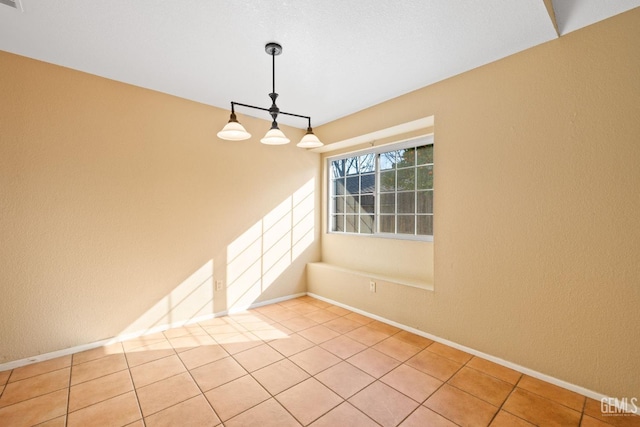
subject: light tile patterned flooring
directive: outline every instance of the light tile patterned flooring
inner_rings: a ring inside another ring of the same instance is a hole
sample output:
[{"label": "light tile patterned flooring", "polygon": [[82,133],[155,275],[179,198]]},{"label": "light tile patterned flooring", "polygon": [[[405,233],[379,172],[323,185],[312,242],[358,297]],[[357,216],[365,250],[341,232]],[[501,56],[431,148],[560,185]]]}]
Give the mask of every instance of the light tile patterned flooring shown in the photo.
[{"label": "light tile patterned flooring", "polygon": [[602,417],[599,402],[527,376],[477,357],[310,297],[302,297],[235,315],[215,319],[7,371],[0,372],[0,426],[7,426],[230,426],[393,426],[511,426],[552,425],[594,427],[639,425],[639,417]]}]

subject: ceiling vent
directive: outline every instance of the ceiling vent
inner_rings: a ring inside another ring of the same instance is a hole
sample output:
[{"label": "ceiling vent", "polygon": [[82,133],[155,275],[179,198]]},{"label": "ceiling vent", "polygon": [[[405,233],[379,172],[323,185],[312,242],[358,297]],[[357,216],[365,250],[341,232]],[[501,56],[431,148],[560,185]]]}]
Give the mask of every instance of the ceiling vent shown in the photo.
[{"label": "ceiling vent", "polygon": [[16,9],[20,11],[22,11],[22,7],[20,1],[21,0],[0,0],[0,4],[3,4]]}]

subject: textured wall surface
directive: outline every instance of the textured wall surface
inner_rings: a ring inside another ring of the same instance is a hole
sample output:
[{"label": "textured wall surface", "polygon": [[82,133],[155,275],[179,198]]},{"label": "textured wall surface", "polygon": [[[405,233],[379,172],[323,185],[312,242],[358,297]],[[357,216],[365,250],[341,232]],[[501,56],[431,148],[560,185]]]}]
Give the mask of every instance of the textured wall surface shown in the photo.
[{"label": "textured wall surface", "polygon": [[[154,327],[306,290],[305,263],[319,259],[319,216],[313,210],[319,203],[319,155],[290,146],[268,147],[257,142],[270,123],[244,117],[240,118],[254,137],[249,141],[233,142],[219,140],[215,134],[228,121],[228,112],[207,106],[25,58],[0,51],[0,67],[4,76],[0,83],[0,337],[0,364]],[[285,129],[294,142],[304,133],[300,130]],[[224,289],[215,292],[214,280],[224,280]]]},{"label": "textured wall surface", "polygon": [[[381,283],[376,294],[369,294],[366,281],[339,280],[336,275],[311,274],[309,291],[385,317],[596,392],[614,396],[640,396],[640,376],[636,375],[640,358],[640,228],[637,223],[640,204],[640,9],[636,9],[518,54],[411,93],[321,127],[319,131],[326,141],[337,141],[426,116],[435,115],[435,171],[434,292]],[[350,259],[355,237],[323,236],[323,262]],[[368,261],[392,275],[396,269],[391,258],[369,246],[366,252],[378,257]],[[417,251],[426,256],[431,253],[427,245],[419,250],[413,241],[395,249],[411,260]],[[366,239],[366,246],[376,245],[376,239]]]},{"label": "textured wall surface", "polygon": [[[434,292],[398,285],[368,295],[366,284],[314,279],[308,290],[595,391],[614,396],[639,396],[640,320],[640,167],[640,10],[636,9],[548,43],[390,101],[316,129],[323,141],[337,141],[434,114],[435,118],[435,244],[396,242],[366,249],[379,274],[399,274],[393,260],[434,257]],[[308,200],[319,206],[320,156],[292,147],[264,147],[255,139],[237,143],[219,141],[214,134],[229,116],[225,111],[0,52],[0,259],[0,363],[61,349],[229,308],[236,303],[268,299],[305,291],[304,264],[320,259],[319,211],[312,212],[311,242],[308,237]],[[360,244],[356,239],[323,236],[322,259],[346,262]],[[260,136],[267,122],[242,118],[250,133]],[[213,281],[223,279],[228,289],[213,291]],[[293,140],[303,132],[287,129]]]}]

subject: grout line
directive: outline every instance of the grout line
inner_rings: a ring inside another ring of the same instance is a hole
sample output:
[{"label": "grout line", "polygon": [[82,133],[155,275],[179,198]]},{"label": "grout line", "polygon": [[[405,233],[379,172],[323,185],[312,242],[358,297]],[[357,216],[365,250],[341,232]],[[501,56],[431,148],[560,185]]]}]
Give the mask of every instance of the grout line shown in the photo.
[{"label": "grout line", "polygon": [[[396,366],[387,372],[381,375],[380,378],[377,378],[367,372],[366,372],[348,360],[355,356],[364,352],[369,349],[377,350],[372,347],[394,335],[395,333],[387,336],[381,340],[369,345],[366,344],[347,336],[351,331],[356,330],[368,325],[373,322],[369,322],[368,324],[363,324],[349,331],[342,333],[336,331],[339,335],[331,339],[330,339],[314,345],[332,354],[341,361],[311,376],[317,381],[342,399],[342,403],[330,409],[325,413],[321,415],[311,422],[316,421],[337,407],[344,403],[347,403],[363,414],[377,424],[380,425],[377,421],[373,420],[369,415],[365,413],[348,401],[351,398],[372,385],[378,382],[392,389],[405,396],[405,394],[398,390],[380,381],[381,378],[401,365]],[[346,363],[359,371],[372,378],[373,378],[373,381],[360,389],[347,398],[344,398],[317,378],[318,375],[336,366],[341,363]],[[344,336],[364,346],[364,348],[345,359],[328,351],[320,346],[324,343],[338,338]],[[392,358],[402,364],[403,362],[396,359],[381,352],[380,353]],[[406,397],[416,402],[408,396]],[[340,317],[343,317],[349,314],[347,314]],[[421,405],[418,402],[418,407]]]},{"label": "grout line", "polygon": [[[288,413],[292,416],[294,420],[298,420],[283,404],[278,401],[275,395],[274,395],[268,390],[253,376],[252,372],[248,371],[234,356],[241,353],[254,349],[259,346],[257,346],[229,355],[233,360],[246,371],[246,374],[240,377],[241,378],[247,375],[251,377],[270,397],[240,412],[224,422],[229,421],[265,402],[272,399],[279,405]],[[280,360],[274,362],[258,369],[254,370],[254,372],[272,365],[282,360],[281,358]],[[270,348],[277,352],[286,358],[286,357],[270,346],[264,340],[260,340]],[[291,388],[300,383],[297,383],[286,389]],[[222,386],[222,384],[214,388]],[[284,390],[279,393],[278,394],[284,392]],[[237,378],[232,381],[237,380]],[[219,417],[221,421],[223,420]],[[230,381],[225,384],[228,384]]]},{"label": "grout line", "polygon": [[11,369],[10,371],[9,369],[9,375],[7,378],[5,383],[4,384],[4,388],[2,392],[1,391],[0,396],[3,394],[6,389],[6,387],[9,383],[11,381],[11,377],[13,376],[15,369]]},{"label": "grout line", "polygon": [[[290,360],[290,357],[303,352],[311,349],[318,346],[321,350],[328,351],[321,348],[320,344],[316,344],[316,343],[309,340],[303,336],[298,334],[298,332],[291,331],[292,335],[296,334],[308,341],[312,342],[313,346],[295,353],[290,356],[286,356],[279,351],[275,348],[270,345],[269,346],[269,342],[262,340],[264,344],[281,355],[284,358],[279,360],[260,368],[255,370],[252,372],[247,371],[248,375],[255,381],[269,394],[270,398],[273,398],[275,402],[277,402],[285,411],[291,415],[293,419],[301,423],[302,425],[302,421],[297,418],[290,410],[278,400],[276,396],[281,394],[312,378],[323,386],[326,387],[322,382],[318,380],[315,376],[321,372],[325,372],[323,370],[313,375],[308,372],[294,362]],[[274,395],[268,390],[254,377],[253,372],[257,372],[257,371],[268,367],[285,359],[292,363],[306,374],[310,376],[301,381],[296,383]],[[342,401],[341,403],[331,408],[326,412],[320,415],[316,418],[307,424],[310,424],[328,413],[341,404],[347,401],[332,390],[328,388],[331,392],[337,395]],[[234,356],[243,352],[251,350],[256,348],[258,346],[239,352],[238,352],[231,356],[236,362],[242,366],[238,360],[236,360]],[[232,419],[247,411],[264,402],[264,401],[253,406],[238,414],[231,418]],[[296,312],[298,316],[295,317],[303,317],[307,315]],[[276,322],[275,325],[280,325],[286,328],[287,327],[278,322]],[[283,319],[282,321],[290,320],[288,319]],[[286,307],[282,306],[281,307],[286,309]],[[338,357],[341,361],[343,360]],[[324,370],[331,368],[329,367]],[[273,341],[272,339],[268,341]],[[276,320],[271,318],[269,319]],[[319,326],[317,325],[312,327]],[[264,315],[268,317],[268,315]],[[310,329],[311,328],[305,328]]]},{"label": "grout line", "polygon": [[[114,398],[122,396],[133,391],[134,390],[128,390],[128,391],[114,395],[92,403],[81,408],[76,409],[72,411],[71,412],[67,411],[67,415],[71,413],[73,413],[86,409],[90,407],[104,402],[108,400],[114,399]],[[118,371],[120,372],[124,372],[124,370],[122,371]]]},{"label": "grout line", "polygon": [[5,386],[9,386],[7,385],[12,384],[22,381],[32,379],[41,375],[49,374],[50,373],[64,369],[69,368],[73,365],[69,364],[68,366],[64,366],[53,369],[47,370],[49,371],[42,372],[21,378],[17,380],[10,380],[16,375],[15,370],[19,368],[16,368],[11,370],[11,374],[6,383],[5,382]]},{"label": "grout line", "polygon": [[[19,402],[15,402],[14,404],[5,406],[7,407],[50,394],[58,392],[66,388],[67,390],[67,397],[65,417],[65,426],[67,426],[70,412],[70,396],[71,382],[73,363],[70,366],[54,370],[15,381],[15,383],[25,380],[31,379],[35,377],[68,368],[70,368],[69,381],[69,385],[65,387],[25,399]],[[106,401],[113,398],[121,396],[130,392],[128,391],[95,402],[72,412],[76,412]],[[73,385],[74,386],[87,383],[87,382],[120,372],[124,372],[127,368],[104,375]],[[59,415],[51,419],[43,421],[41,424],[52,420],[59,417]],[[99,360],[107,355],[94,359],[95,360]]]},{"label": "grout line", "polygon": [[[367,414],[354,405],[346,399],[345,399],[343,403],[347,403],[348,404],[356,410],[361,413],[366,417],[368,418],[377,425],[382,427],[382,425],[372,418]],[[400,425],[402,421],[398,424],[399,425]],[[336,407],[339,406],[341,405],[337,405]],[[354,395],[357,394],[356,392]]]},{"label": "grout line", "polygon": [[[585,399],[582,405],[582,410],[578,410],[563,403],[559,401],[542,395],[526,388],[519,387],[524,391],[546,400],[557,404],[574,412],[583,413],[585,408],[588,397],[572,391],[559,386],[556,386],[561,389],[567,391],[577,394]],[[517,387],[526,374],[522,374],[516,386]],[[542,380],[538,380],[544,383],[550,385],[555,386],[555,385]],[[531,377],[535,379],[537,378]]]},{"label": "grout line", "polygon": [[498,410],[492,419],[492,422],[500,411],[503,411],[509,414],[530,424],[533,424],[533,422],[529,420],[523,418],[504,409],[503,408],[505,404],[516,390],[518,387],[518,385],[524,376],[525,375],[521,373],[520,377],[519,377],[517,382],[514,384],[512,389],[508,395],[504,400],[500,406]]},{"label": "grout line", "polygon": [[32,380],[37,377],[44,375],[52,374],[52,373],[66,369],[72,367],[70,366],[64,366],[64,367],[53,369],[52,370],[31,376],[20,379],[12,382],[8,382],[4,384],[5,388],[6,391],[6,387],[12,384],[16,384],[21,382],[23,381]]},{"label": "grout line", "polygon": [[[0,397],[4,394],[10,384],[12,385],[17,384],[23,381],[29,381],[34,379],[40,376],[45,375],[51,374],[58,371],[61,371],[71,367],[63,367],[65,368],[56,369],[54,370],[15,381],[11,383],[7,383],[2,387],[4,387],[0,393]],[[6,408],[20,403],[26,401],[34,399],[46,395],[61,391],[69,387],[70,386],[63,386],[56,389],[52,390],[25,398],[24,399],[4,406],[0,406],[0,409]]]},{"label": "grout line", "polygon": [[128,369],[129,368],[123,368],[106,374],[100,375],[96,377],[89,379],[75,384],[71,384],[70,382],[70,387],[79,385],[87,383],[91,381],[106,377],[107,376],[124,371]]},{"label": "grout line", "polygon": [[[209,406],[220,422],[221,425],[224,425],[222,419],[205,395],[205,393],[200,386],[193,376],[191,372],[187,367],[178,355],[178,358],[186,370],[192,380]],[[168,408],[176,405],[183,402],[180,402],[175,404],[161,410],[160,412]],[[220,346],[225,352],[227,351]],[[193,398],[191,396],[188,400]],[[215,338],[211,337],[213,338],[215,342]],[[222,360],[221,358],[217,360]],[[209,362],[214,363],[215,362]],[[200,365],[205,366],[206,365]]]},{"label": "grout line", "polygon": [[504,409],[503,409],[505,404],[509,399],[515,391],[518,385],[514,385],[512,389],[500,406],[498,410],[492,419],[492,423],[499,412],[503,411],[524,421],[528,423],[533,424],[532,422],[512,413]]},{"label": "grout line", "polygon": [[70,396],[72,380],[73,369],[74,363],[73,365],[73,360],[75,356],[75,354],[71,356],[71,359],[69,373],[69,377],[68,388],[65,417],[65,424],[64,422],[65,427],[69,427],[68,426],[70,407]]},{"label": "grout line", "polygon": [[[275,399],[273,400],[288,413],[291,415],[294,420],[298,419],[283,405],[279,402],[273,394],[268,390],[235,358],[234,355],[242,353],[256,348],[257,346],[252,347],[242,351],[237,352],[233,354],[229,353],[215,338],[215,336],[209,334],[224,351],[240,366],[246,371],[246,374],[222,384],[215,387],[212,390],[222,386],[243,377],[248,374],[252,379],[258,383],[258,385],[264,389],[270,397],[269,398],[254,405],[235,415],[226,421],[229,421],[265,402],[271,399]],[[285,356],[276,349],[271,346],[266,342],[258,337],[260,340],[270,348],[282,355],[284,358],[288,360],[288,357]],[[225,425],[221,418],[217,413],[211,404],[205,396],[205,398],[216,414],[220,420],[222,424],[220,425]],[[258,369],[253,372],[268,367],[285,359],[279,359],[279,360]],[[300,383],[297,383],[280,392],[281,393],[289,389]],[[271,320],[275,320],[268,316],[258,312],[260,314],[267,317]],[[243,329],[247,329],[245,332],[252,332],[243,326]],[[278,325],[281,323],[275,322],[274,325]],[[228,316],[232,320],[232,316]],[[243,324],[237,323],[241,326]]]},{"label": "grout line", "polygon": [[413,414],[420,408],[422,407],[422,404],[419,404],[419,405],[402,419],[401,418],[400,422],[397,424],[400,425],[408,419]]},{"label": "grout line", "polygon": [[[51,391],[36,396],[30,397],[20,401],[1,407],[0,410],[4,409],[9,408],[12,406],[16,405],[45,396],[52,394],[57,393],[65,389],[67,387],[63,387],[56,390]],[[52,420],[50,419],[46,420],[41,422],[42,423]],[[54,417],[55,419],[63,415],[59,415]]]},{"label": "grout line", "polygon": [[585,413],[584,413],[586,406],[587,400],[586,396],[585,398],[582,407],[579,423],[578,425],[581,425],[583,420],[585,416]]},{"label": "grout line", "polygon": [[127,368],[127,372],[128,372],[131,383],[138,407],[139,411],[140,411],[141,419],[143,426],[146,426],[146,422],[144,418],[144,414],[142,410],[138,395],[136,386],[133,380],[133,377],[131,371],[131,367],[129,366],[129,362],[126,356],[126,353],[124,349],[124,346],[121,342],[120,344],[122,348],[122,353],[124,357]]},{"label": "grout line", "polygon": [[[146,415],[142,414],[143,419],[150,416],[157,414],[167,409],[178,405],[196,397],[198,396],[196,395],[197,396],[192,396],[185,399],[177,402],[157,411],[149,414],[145,416]],[[166,379],[172,378],[183,374],[187,372],[182,372],[182,373],[165,378]],[[136,391],[136,398],[137,396],[137,389]],[[140,408],[141,409],[141,413],[142,413],[142,409]],[[197,387],[197,382],[196,385]]]},{"label": "grout line", "polygon": [[[468,362],[468,361],[460,365],[460,367],[450,376],[445,381],[439,380],[441,379],[434,377],[443,383],[427,397],[423,403],[424,406],[431,411],[441,416],[454,424],[459,425],[459,424],[450,419],[446,416],[438,412],[434,409],[426,406],[424,403],[446,385],[453,387],[453,386],[447,382],[454,377]],[[437,341],[433,341],[424,348],[421,352],[426,350]],[[463,390],[460,390],[474,397],[472,394],[468,393]],[[446,357],[442,356],[442,357],[448,360],[453,360]],[[428,352],[441,356],[440,355],[431,351]],[[428,375],[429,373],[423,372]],[[421,370],[414,368],[418,370],[422,372]],[[471,360],[472,358],[468,359]]]},{"label": "grout line", "polygon": [[178,355],[172,347],[171,349],[173,352],[173,354],[169,354],[158,358],[141,363],[138,364],[134,366],[130,366],[129,363],[127,355],[125,353],[125,359],[129,370],[130,369],[135,369],[139,367],[143,367],[144,366],[173,356],[177,356]]},{"label": "grout line", "polygon": [[[148,347],[153,345],[158,344],[164,340],[168,340],[163,336],[163,338],[157,338],[149,339],[150,342],[142,343],[141,344],[134,347],[128,348],[130,349],[125,350],[123,344],[123,352],[127,353],[128,352],[132,352],[139,349],[143,347]],[[125,342],[131,342],[135,340],[138,340],[142,337],[137,337],[139,338],[133,338],[130,340],[128,340],[120,342],[121,344]],[[87,362],[82,362],[85,363]]]}]

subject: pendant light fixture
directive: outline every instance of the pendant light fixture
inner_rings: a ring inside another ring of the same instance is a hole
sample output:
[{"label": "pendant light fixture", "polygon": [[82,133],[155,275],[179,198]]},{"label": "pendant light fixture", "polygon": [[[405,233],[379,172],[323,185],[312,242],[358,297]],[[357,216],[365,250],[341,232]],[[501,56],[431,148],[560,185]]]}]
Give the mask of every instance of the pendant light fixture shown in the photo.
[{"label": "pendant light fixture", "polygon": [[277,118],[279,114],[282,114],[307,119],[308,123],[307,132],[296,146],[302,148],[316,148],[324,145],[313,132],[311,125],[311,118],[307,116],[284,112],[280,111],[276,103],[278,95],[275,91],[275,56],[282,54],[282,46],[276,43],[269,43],[265,45],[265,50],[272,58],[272,91],[269,95],[273,103],[269,109],[231,101],[231,113],[229,121],[217,135],[221,139],[234,141],[245,140],[252,137],[237,120],[235,113],[235,106],[239,106],[256,109],[269,112],[272,118],[272,123],[271,127],[266,134],[260,141],[264,144],[271,145],[280,145],[289,143],[290,141],[278,127]]}]

